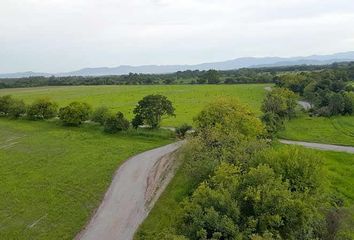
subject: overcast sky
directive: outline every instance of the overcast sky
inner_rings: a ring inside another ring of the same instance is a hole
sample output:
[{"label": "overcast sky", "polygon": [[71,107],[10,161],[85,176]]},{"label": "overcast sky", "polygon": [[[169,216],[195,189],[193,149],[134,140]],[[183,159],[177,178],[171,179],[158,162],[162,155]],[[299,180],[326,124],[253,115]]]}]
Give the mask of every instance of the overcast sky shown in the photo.
[{"label": "overcast sky", "polygon": [[293,56],[331,53],[354,50],[354,0],[349,0],[0,0],[0,73],[20,71],[38,71],[57,72],[74,70],[85,67],[116,66],[124,64],[131,65],[156,64],[188,64],[217,61],[249,56]]}]

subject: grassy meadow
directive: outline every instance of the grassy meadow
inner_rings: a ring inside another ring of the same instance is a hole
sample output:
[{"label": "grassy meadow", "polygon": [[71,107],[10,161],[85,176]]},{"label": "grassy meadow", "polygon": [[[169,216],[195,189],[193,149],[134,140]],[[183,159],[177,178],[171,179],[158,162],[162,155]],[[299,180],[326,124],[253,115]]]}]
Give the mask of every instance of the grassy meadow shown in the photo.
[{"label": "grassy meadow", "polygon": [[103,134],[97,125],[86,125],[79,128],[66,128],[55,122],[35,122],[20,120],[7,120],[0,117],[0,239],[72,239],[82,228],[90,217],[92,212],[99,204],[106,190],[117,167],[125,160],[135,154],[172,142],[171,133],[163,130],[158,131],[141,130],[113,135]]},{"label": "grassy meadow", "polygon": [[281,138],[293,140],[304,141],[333,144],[354,146],[354,116],[337,116],[329,118],[321,117],[312,117],[302,115],[285,123],[285,129],[277,135]]},{"label": "grassy meadow", "polygon": [[45,97],[49,97],[63,106],[73,101],[81,101],[86,102],[95,107],[103,105],[108,107],[115,111],[122,111],[129,119],[133,116],[132,111],[139,100],[145,96],[151,94],[161,94],[166,96],[172,101],[176,111],[176,118],[169,118],[164,120],[162,124],[166,126],[177,126],[183,123],[187,123],[192,124],[194,118],[207,103],[220,96],[232,96],[238,98],[242,103],[246,104],[255,112],[260,114],[260,106],[265,93],[264,87],[270,84],[241,84],[237,85],[160,85],[128,86],[83,86],[61,87],[46,87],[32,88],[10,89],[0,89],[0,96],[8,94],[25,100],[25,102],[30,103],[37,98]]}]

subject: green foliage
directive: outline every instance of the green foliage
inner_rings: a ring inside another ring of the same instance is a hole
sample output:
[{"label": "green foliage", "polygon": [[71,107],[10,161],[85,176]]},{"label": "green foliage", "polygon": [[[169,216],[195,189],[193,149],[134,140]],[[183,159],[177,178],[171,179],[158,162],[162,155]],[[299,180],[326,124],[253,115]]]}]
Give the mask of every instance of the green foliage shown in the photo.
[{"label": "green foliage", "polygon": [[353,90],[352,86],[351,86],[346,83],[350,78],[347,73],[340,71],[331,71],[327,70],[325,71],[304,73],[298,74],[286,74],[281,76],[277,84],[278,85],[289,89],[303,96],[314,105],[312,112],[317,115],[329,117],[331,116],[338,115],[352,114],[354,106],[354,103],[348,97]]},{"label": "green foliage", "polygon": [[3,115],[7,115],[9,112],[10,107],[12,100],[12,99],[11,95],[4,95],[6,96],[1,96],[0,99],[0,116]]},{"label": "green foliage", "polygon": [[104,131],[108,133],[116,133],[122,131],[124,131],[128,129],[130,124],[128,120],[124,118],[124,117],[123,113],[119,112],[116,113],[118,114],[111,116],[107,117],[104,124]]},{"label": "green foliage", "polygon": [[25,114],[27,109],[25,104],[23,100],[12,99],[8,112],[8,116],[12,118],[18,118],[24,115]]},{"label": "green foliage", "polygon": [[215,70],[211,70],[213,69],[209,70],[201,77],[209,84],[216,84],[220,83],[221,80],[220,79],[219,72]]},{"label": "green foliage", "polygon": [[222,162],[228,162],[242,165],[245,162],[259,149],[265,146],[264,141],[260,140],[264,133],[264,126],[258,118],[246,107],[233,98],[220,98],[205,107],[195,119],[196,130],[195,137],[190,140],[188,147],[190,153],[187,161],[188,171],[195,179],[197,184],[206,179],[216,166]]},{"label": "green foliage", "polygon": [[143,122],[143,123],[148,125],[152,128],[158,128],[160,125],[163,116],[174,116],[174,112],[175,110],[173,106],[171,101],[167,99],[167,97],[160,95],[148,95],[138,102],[138,104],[133,112],[135,116],[133,120],[133,126],[136,127],[139,123]]},{"label": "green foliage", "polygon": [[344,99],[344,106],[343,113],[346,114],[350,115],[354,115],[354,91],[352,92],[348,92],[344,93],[343,97]]},{"label": "green foliage", "polygon": [[192,130],[192,126],[185,123],[183,124],[175,129],[175,130],[177,137],[182,138],[184,138],[187,132],[191,130]]},{"label": "green foliage", "polygon": [[317,225],[324,220],[318,217],[319,209],[316,207],[319,202],[314,201],[309,197],[302,195],[295,191],[291,191],[291,185],[275,172],[268,165],[259,165],[244,173],[237,167],[231,164],[223,163],[217,168],[213,177],[207,182],[203,182],[197,189],[189,200],[184,203],[181,228],[178,232],[192,239],[214,239],[216,235],[219,237],[215,239],[248,239],[249,236],[272,236],[277,239],[310,239],[316,237]]},{"label": "green foliage", "polygon": [[83,122],[89,119],[91,108],[87,103],[73,102],[67,106],[59,109],[59,117],[61,121],[62,121],[64,125],[73,126],[78,126],[82,124],[82,122]]},{"label": "green foliage", "polygon": [[132,119],[131,123],[132,125],[136,130],[140,125],[141,127],[144,123],[144,122],[142,118],[143,117],[139,115],[134,115],[136,116]]},{"label": "green foliage", "polygon": [[317,194],[317,191],[323,191],[322,187],[325,185],[323,167],[323,159],[312,151],[294,146],[288,146],[290,147],[280,149],[276,148],[267,149],[258,153],[250,162],[250,166],[257,166],[261,164],[265,164],[271,167],[277,175],[281,176],[283,180],[289,182],[291,191],[301,192],[302,193]]},{"label": "green foliage", "polygon": [[275,133],[284,128],[283,126],[283,122],[284,120],[279,117],[280,116],[276,114],[271,112],[267,112],[263,114],[261,118],[262,122],[265,124],[267,132],[270,134],[270,137],[274,137]]},{"label": "green foliage", "polygon": [[238,100],[231,98],[218,98],[203,109],[200,113],[195,119],[198,134],[205,135],[207,138],[210,132],[210,138],[213,134],[211,131],[218,135],[223,134],[228,135],[233,133],[237,133],[242,136],[255,137],[261,136],[264,132],[264,126],[258,118],[244,105],[240,104]]},{"label": "green foliage", "polygon": [[93,112],[91,116],[91,121],[99,123],[100,125],[104,125],[104,124],[106,120],[110,115],[110,112],[108,108],[104,106],[103,106],[96,108]]},{"label": "green foliage", "polygon": [[287,89],[283,88],[276,88],[268,92],[265,99],[264,100],[261,108],[263,113],[265,113],[269,112],[277,115],[282,119],[286,118],[290,118],[294,116],[295,114],[295,108],[297,105],[297,97],[295,93]]},{"label": "green foliage", "polygon": [[32,103],[28,108],[27,111],[27,117],[31,120],[48,119],[52,118],[56,116],[58,111],[58,105],[47,98],[40,98]]},{"label": "green foliage", "polygon": [[268,92],[265,98],[261,107],[262,113],[263,111],[262,121],[265,123],[268,133],[272,136],[282,128],[284,119],[289,119],[295,116],[295,109],[297,105],[297,95],[293,92],[287,89],[283,88],[276,88]]}]

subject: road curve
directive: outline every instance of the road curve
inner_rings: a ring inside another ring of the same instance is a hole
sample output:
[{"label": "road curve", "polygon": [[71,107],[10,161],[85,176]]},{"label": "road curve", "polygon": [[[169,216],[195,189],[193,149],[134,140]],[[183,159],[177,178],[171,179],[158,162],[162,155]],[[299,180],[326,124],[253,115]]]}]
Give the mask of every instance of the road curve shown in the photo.
[{"label": "road curve", "polygon": [[172,177],[173,157],[170,156],[184,143],[182,141],[171,144],[145,152],[128,159],[117,171],[109,188],[105,195],[104,199],[89,223],[82,232],[77,235],[75,239],[80,240],[128,240],[132,239],[135,232],[138,227],[147,216],[154,203],[162,192]]},{"label": "road curve", "polygon": [[309,148],[315,149],[333,151],[342,152],[353,153],[354,155],[354,147],[345,146],[335,145],[326,144],[314,143],[310,142],[296,141],[286,140],[280,139],[279,141],[284,144],[298,145],[303,146]]}]

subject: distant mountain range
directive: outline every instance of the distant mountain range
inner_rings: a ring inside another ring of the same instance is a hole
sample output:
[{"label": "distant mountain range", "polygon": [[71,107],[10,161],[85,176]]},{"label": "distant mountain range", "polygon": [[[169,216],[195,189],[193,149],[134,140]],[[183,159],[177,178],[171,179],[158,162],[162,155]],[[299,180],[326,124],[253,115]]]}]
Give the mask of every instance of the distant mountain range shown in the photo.
[{"label": "distant mountain range", "polygon": [[116,75],[122,75],[132,73],[160,74],[165,73],[171,73],[179,71],[192,70],[207,70],[211,69],[222,70],[230,70],[242,68],[269,67],[301,65],[317,65],[330,64],[336,62],[354,61],[354,51],[346,52],[329,55],[315,55],[303,57],[291,57],[287,58],[277,57],[248,57],[219,62],[213,62],[194,65],[153,65],[133,66],[125,65],[109,68],[110,67],[89,68],[85,68],[77,71],[61,73],[24,72],[0,74],[0,78],[15,78],[35,76],[43,76],[48,77],[53,75],[56,76],[93,76]]}]

